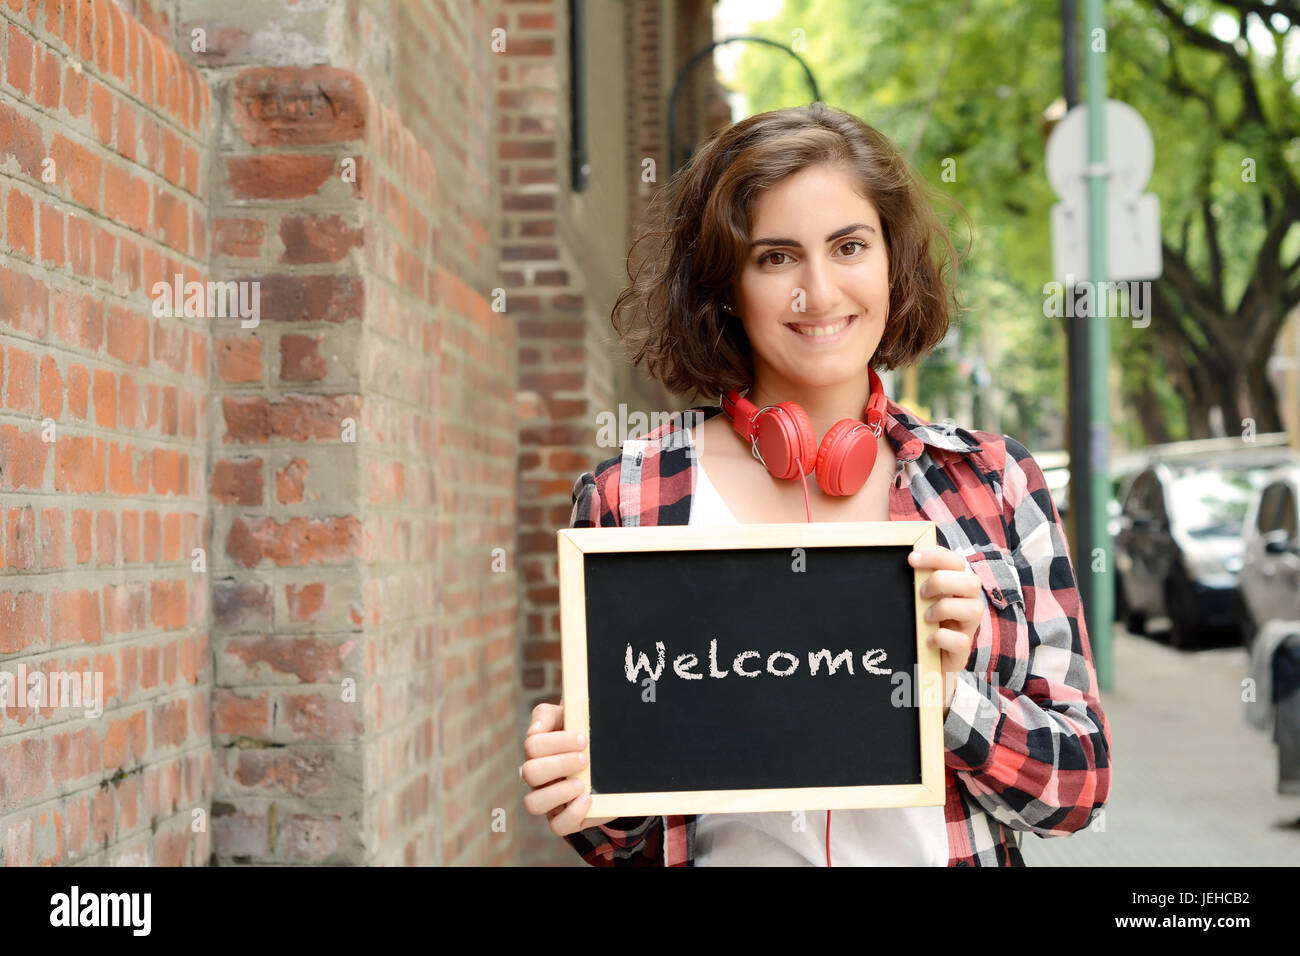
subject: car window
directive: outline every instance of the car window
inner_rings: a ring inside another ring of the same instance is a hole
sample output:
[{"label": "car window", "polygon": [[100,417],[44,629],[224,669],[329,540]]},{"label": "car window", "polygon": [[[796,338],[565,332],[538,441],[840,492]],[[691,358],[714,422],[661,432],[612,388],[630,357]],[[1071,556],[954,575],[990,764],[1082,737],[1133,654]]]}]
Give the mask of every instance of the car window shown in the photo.
[{"label": "car window", "polygon": [[1174,479],[1170,487],[1170,509],[1179,525],[1193,536],[1228,535],[1240,534],[1247,509],[1260,480],[1257,474],[1245,469],[1208,469],[1183,472]]},{"label": "car window", "polygon": [[1147,498],[1152,475],[1146,471],[1137,476],[1130,487],[1129,492],[1125,500],[1124,513],[1131,517],[1148,510]]},{"label": "car window", "polygon": [[1282,505],[1280,526],[1286,529],[1288,540],[1293,542],[1300,538],[1300,520],[1298,520],[1297,498],[1294,489],[1289,486],[1284,486],[1284,496]]},{"label": "car window", "polygon": [[1256,526],[1260,534],[1265,534],[1281,527],[1281,506],[1284,502],[1284,496],[1287,490],[1285,484],[1281,482],[1275,482],[1262,491]]}]

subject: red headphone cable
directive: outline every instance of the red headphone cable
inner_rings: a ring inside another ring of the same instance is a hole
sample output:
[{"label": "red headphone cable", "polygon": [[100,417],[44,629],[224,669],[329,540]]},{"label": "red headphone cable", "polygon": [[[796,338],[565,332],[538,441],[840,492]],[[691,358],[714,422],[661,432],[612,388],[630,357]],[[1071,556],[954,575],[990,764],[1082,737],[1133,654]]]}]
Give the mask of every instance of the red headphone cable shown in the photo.
[{"label": "red headphone cable", "polygon": [[[797,459],[796,460],[802,484],[805,502],[807,521],[812,522],[810,505],[810,501],[806,477],[801,460]],[[830,831],[831,811],[827,810],[826,835],[826,855],[828,868],[831,868],[830,845]]]}]

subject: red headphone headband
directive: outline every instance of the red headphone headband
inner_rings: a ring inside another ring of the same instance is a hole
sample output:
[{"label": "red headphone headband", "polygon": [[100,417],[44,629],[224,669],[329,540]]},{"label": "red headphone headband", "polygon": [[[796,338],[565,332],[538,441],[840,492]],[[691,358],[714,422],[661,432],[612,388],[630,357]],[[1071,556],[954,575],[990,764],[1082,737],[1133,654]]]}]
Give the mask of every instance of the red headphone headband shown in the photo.
[{"label": "red headphone headband", "polygon": [[[737,433],[748,442],[752,442],[755,436],[754,423],[761,410],[734,389],[723,394],[720,399],[720,404],[733,423],[733,427]],[[870,393],[864,413],[865,422],[874,432],[883,429],[887,399],[883,390],[883,383],[874,369],[868,366]],[[729,410],[728,403],[733,407]]]}]

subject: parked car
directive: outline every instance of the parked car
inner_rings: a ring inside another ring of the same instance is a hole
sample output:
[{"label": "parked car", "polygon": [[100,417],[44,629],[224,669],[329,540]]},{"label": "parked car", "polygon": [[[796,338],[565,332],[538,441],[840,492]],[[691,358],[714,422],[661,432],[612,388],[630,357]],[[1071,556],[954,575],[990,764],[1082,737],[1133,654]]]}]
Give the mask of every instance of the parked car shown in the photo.
[{"label": "parked car", "polygon": [[1239,577],[1239,587],[1243,608],[1243,640],[1249,648],[1259,627],[1271,619],[1300,620],[1300,521],[1297,516],[1300,499],[1300,455],[1295,460],[1270,471],[1266,476],[1266,483],[1255,497],[1245,517],[1243,563]]},{"label": "parked car", "polygon": [[1167,617],[1171,620],[1170,644],[1182,648],[1198,642],[1210,631],[1225,629],[1239,630],[1243,621],[1237,585],[1243,558],[1243,524],[1254,493],[1262,486],[1266,472],[1258,462],[1230,461],[1223,463],[1183,460],[1153,463],[1134,478],[1123,501],[1115,543],[1117,598],[1126,627],[1133,633],[1143,634],[1151,617]]}]

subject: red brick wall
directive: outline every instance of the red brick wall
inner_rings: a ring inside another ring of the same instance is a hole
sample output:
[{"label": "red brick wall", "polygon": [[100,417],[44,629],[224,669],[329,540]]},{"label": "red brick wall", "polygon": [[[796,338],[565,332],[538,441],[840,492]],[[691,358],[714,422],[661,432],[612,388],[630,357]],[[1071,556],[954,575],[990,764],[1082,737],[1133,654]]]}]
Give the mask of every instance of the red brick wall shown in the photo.
[{"label": "red brick wall", "polygon": [[0,506],[4,518],[0,594],[0,670],[89,671],[103,677],[103,716],[86,716],[82,708],[10,706],[0,719],[0,863],[204,863],[210,855],[207,814],[213,779],[208,703],[210,684],[207,576],[193,569],[194,549],[207,548],[208,331],[204,320],[153,315],[152,283],[179,273],[199,282],[207,278],[206,169],[202,159],[211,102],[201,78],[138,20],[114,2],[42,3],[11,0],[0,6]]}]

